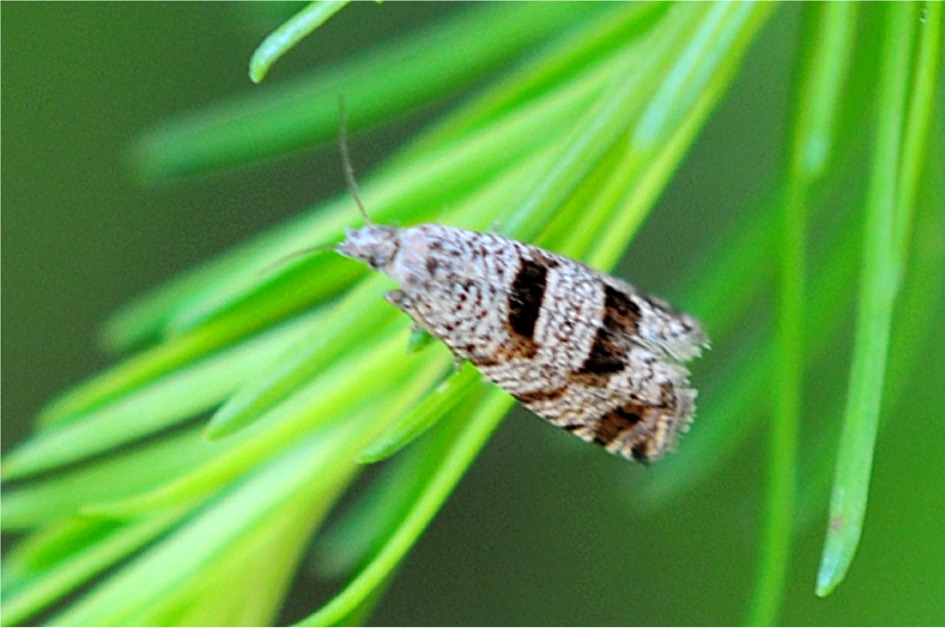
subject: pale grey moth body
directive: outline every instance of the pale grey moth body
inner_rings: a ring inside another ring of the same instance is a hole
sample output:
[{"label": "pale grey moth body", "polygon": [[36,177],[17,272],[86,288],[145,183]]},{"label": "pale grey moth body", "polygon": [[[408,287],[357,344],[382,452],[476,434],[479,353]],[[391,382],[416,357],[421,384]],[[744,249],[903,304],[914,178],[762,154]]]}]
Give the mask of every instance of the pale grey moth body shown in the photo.
[{"label": "pale grey moth body", "polygon": [[452,350],[547,421],[618,455],[645,462],[654,461],[673,448],[679,433],[686,430],[693,417],[696,391],[689,386],[689,371],[679,363],[698,356],[707,342],[698,320],[636,290],[631,285],[565,257],[497,235],[431,224],[402,229],[376,225],[348,231],[346,240],[338,246],[339,253],[363,261],[395,280],[401,288],[384,296]]}]

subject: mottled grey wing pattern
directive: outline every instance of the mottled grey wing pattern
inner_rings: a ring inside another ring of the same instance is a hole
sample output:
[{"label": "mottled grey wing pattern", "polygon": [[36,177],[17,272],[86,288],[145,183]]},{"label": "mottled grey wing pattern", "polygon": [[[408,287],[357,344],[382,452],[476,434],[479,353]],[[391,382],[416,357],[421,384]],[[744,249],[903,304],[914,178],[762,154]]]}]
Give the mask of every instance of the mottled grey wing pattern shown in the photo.
[{"label": "mottled grey wing pattern", "polygon": [[678,434],[686,429],[693,416],[696,391],[689,386],[689,373],[680,363],[698,355],[707,342],[698,321],[616,279],[570,259],[501,236],[434,225],[423,225],[403,230],[370,226],[350,234],[341,252],[367,261],[399,282],[401,289],[387,294],[387,299],[442,341],[457,355],[472,362],[489,378],[547,421],[616,454],[644,462],[656,460],[675,445]]}]

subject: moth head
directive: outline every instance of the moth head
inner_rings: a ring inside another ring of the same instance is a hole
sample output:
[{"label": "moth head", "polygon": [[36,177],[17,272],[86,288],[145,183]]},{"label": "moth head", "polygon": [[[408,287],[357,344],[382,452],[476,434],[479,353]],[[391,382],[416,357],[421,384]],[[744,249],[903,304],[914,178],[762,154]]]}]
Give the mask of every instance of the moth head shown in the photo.
[{"label": "moth head", "polygon": [[386,226],[370,224],[359,229],[346,228],[346,239],[335,248],[337,252],[347,257],[365,262],[373,268],[383,271],[388,268],[394,259],[400,246],[398,233],[396,228]]}]

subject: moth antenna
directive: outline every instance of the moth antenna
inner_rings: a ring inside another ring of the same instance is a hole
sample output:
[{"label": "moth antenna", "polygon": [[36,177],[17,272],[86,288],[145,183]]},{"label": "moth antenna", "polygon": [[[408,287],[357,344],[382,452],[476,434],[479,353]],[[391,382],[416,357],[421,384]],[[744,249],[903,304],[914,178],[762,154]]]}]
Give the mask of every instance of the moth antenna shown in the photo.
[{"label": "moth antenna", "polygon": [[298,258],[316,254],[333,249],[335,244],[329,243],[307,247],[288,253],[278,258],[257,272],[258,274],[265,275],[293,260]]},{"label": "moth antenna", "polygon": [[365,222],[369,225],[373,224],[367,213],[361,198],[355,178],[347,144],[346,115],[346,109],[343,95],[339,95],[339,144],[347,186],[350,193],[353,197]]}]

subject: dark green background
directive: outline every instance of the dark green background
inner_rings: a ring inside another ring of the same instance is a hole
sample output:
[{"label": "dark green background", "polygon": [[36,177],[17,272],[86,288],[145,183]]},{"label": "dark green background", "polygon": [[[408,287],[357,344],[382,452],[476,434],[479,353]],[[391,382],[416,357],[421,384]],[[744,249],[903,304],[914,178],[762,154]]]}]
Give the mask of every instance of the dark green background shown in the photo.
[{"label": "dark green background", "polygon": [[[249,54],[273,23],[275,9],[249,4],[68,4],[4,3],[2,9],[2,88],[3,450],[25,436],[32,416],[46,399],[110,363],[94,344],[98,325],[113,309],[144,290],[343,187],[334,147],[209,177],[148,187],[135,184],[125,157],[132,138],[155,122],[245,91],[257,90],[354,52],[389,33],[397,33],[454,8],[434,3],[352,5],[277,65],[265,84],[254,88],[245,76]],[[634,481],[649,472],[576,443],[523,413],[507,420],[403,566],[372,619],[378,624],[721,624],[741,622],[751,590],[763,486],[764,432],[760,432],[708,482],[681,496],[663,512],[646,514],[634,510]],[[826,601],[812,596],[827,504],[798,541],[783,620],[793,624],[940,624],[945,622],[945,421],[941,411],[943,324],[937,323],[926,362],[911,380],[905,403],[889,416],[877,449],[872,496],[862,546],[846,582]],[[767,187],[780,155],[797,21],[796,8],[781,7],[754,46],[730,96],[722,104],[629,253],[623,274],[649,290],[686,275],[664,243],[698,247],[705,225],[731,221]],[[391,127],[355,138],[353,150],[360,171],[401,146],[410,132],[436,113],[430,109]],[[282,621],[298,619],[327,597],[331,586],[311,578],[304,564]]]}]

